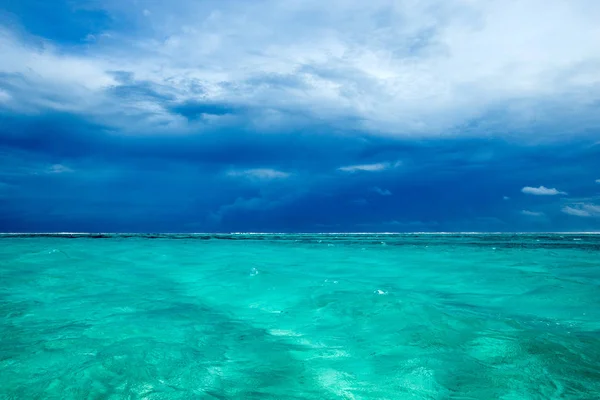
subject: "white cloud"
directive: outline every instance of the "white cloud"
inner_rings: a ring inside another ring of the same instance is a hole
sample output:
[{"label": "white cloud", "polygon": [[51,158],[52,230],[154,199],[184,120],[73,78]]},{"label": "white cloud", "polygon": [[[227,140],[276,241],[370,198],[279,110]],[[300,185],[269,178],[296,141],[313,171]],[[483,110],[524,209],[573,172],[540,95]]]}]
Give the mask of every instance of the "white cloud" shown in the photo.
[{"label": "white cloud", "polygon": [[596,181],[596,183],[600,184],[600,179],[596,179],[595,183]]},{"label": "white cloud", "polygon": [[521,213],[522,215],[536,217],[540,217],[546,215],[542,212],[537,212],[526,210],[522,210]]},{"label": "white cloud", "polygon": [[[12,104],[18,109],[25,112],[50,109],[59,111],[97,113],[98,107],[105,104],[106,90],[117,83],[107,70],[112,69],[107,61],[99,58],[82,55],[74,55],[59,48],[47,41],[38,41],[31,43],[19,38],[0,27],[0,45],[3,55],[0,59],[0,74],[6,74],[4,79],[10,81],[12,96]],[[100,112],[107,112],[102,107]]]},{"label": "white cloud", "polygon": [[232,177],[241,177],[253,179],[267,180],[280,179],[284,179],[289,177],[291,174],[273,169],[265,168],[260,168],[258,169],[235,170],[228,172],[228,175]]},{"label": "white cloud", "polygon": [[566,206],[562,208],[562,212],[571,215],[581,217],[600,217],[600,206],[586,203],[581,203],[583,204],[579,204],[571,206]]},{"label": "white cloud", "polygon": [[503,200],[510,200],[510,197],[506,196],[503,196]]},{"label": "white cloud", "polygon": [[396,161],[395,163],[385,162],[381,163],[365,164],[354,165],[346,166],[338,168],[339,171],[355,173],[354,172],[362,171],[373,172],[382,171],[390,168],[394,168],[398,167],[402,165],[402,161]]},{"label": "white cloud", "polygon": [[0,89],[0,103],[8,103],[9,100],[10,102],[11,97],[9,93],[4,90]]},{"label": "white cloud", "polygon": [[[36,107],[74,109],[119,123],[119,119],[105,117],[110,113],[125,119],[135,113],[152,125],[166,121],[177,128],[184,123],[158,103],[126,103],[121,99],[103,98],[109,88],[118,84],[109,71],[125,70],[138,79],[166,89],[175,101],[200,101],[223,102],[262,109],[265,114],[302,115],[342,124],[351,116],[358,129],[394,135],[460,135],[465,122],[497,110],[505,111],[505,131],[554,116],[558,120],[569,114],[578,125],[573,130],[600,124],[600,117],[577,118],[600,95],[600,59],[596,40],[600,35],[600,4],[596,0],[564,1],[522,0],[459,1],[447,2],[442,0],[390,2],[386,0],[359,1],[262,1],[258,3],[228,2],[194,2],[185,0],[156,5],[139,32],[118,32],[102,43],[91,41],[85,51],[76,56],[70,47],[60,48],[58,44],[35,46],[6,32],[0,34],[0,72],[23,75],[26,89],[46,95],[29,97]],[[141,13],[137,5],[110,1],[103,4],[108,12],[133,18]],[[263,119],[262,113],[254,113],[257,123]],[[287,118],[277,118],[278,123],[286,123]]]},{"label": "white cloud", "polygon": [[539,186],[541,187],[523,187],[521,191],[526,194],[536,195],[543,196],[565,195],[568,193],[561,191],[560,191],[555,188],[547,188],[543,186]]},{"label": "white cloud", "polygon": [[84,56],[75,56],[67,54],[48,41],[37,45],[29,44],[0,28],[0,46],[2,47],[4,56],[0,62],[0,72],[20,74],[29,81],[47,85],[54,84],[57,94],[63,86],[69,86],[73,89],[78,88],[92,90],[100,90],[115,84],[114,78],[106,71],[108,65],[100,60]]},{"label": "white cloud", "polygon": [[347,166],[338,168],[341,171],[347,172],[368,171],[372,172],[377,171],[381,171],[386,169],[390,166],[386,163],[375,163],[373,164],[367,164]]},{"label": "white cloud", "polygon": [[73,172],[74,171],[70,168],[61,164],[53,164],[47,171],[48,173],[57,174]]},{"label": "white cloud", "polygon": [[377,187],[373,187],[371,190],[376,193],[380,194],[382,196],[391,196],[392,194],[388,189],[384,189]]}]

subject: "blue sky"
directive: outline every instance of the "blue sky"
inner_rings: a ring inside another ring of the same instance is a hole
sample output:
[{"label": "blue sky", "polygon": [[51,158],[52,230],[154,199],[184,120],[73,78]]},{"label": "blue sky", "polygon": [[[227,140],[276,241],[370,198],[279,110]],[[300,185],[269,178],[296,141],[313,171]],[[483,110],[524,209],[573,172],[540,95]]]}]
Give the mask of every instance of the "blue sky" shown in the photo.
[{"label": "blue sky", "polygon": [[81,1],[0,0],[0,231],[163,231],[167,232],[248,231],[566,231],[600,230],[600,23],[600,3],[594,0],[388,1],[275,1],[107,0]]}]

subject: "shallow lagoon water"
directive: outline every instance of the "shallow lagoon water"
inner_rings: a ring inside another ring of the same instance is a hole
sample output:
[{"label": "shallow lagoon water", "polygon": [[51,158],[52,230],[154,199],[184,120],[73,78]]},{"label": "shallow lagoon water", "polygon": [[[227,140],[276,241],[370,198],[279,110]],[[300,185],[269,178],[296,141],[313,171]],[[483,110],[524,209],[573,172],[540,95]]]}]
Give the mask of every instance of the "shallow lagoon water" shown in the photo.
[{"label": "shallow lagoon water", "polygon": [[0,399],[525,399],[600,399],[600,235],[568,234],[522,235],[370,235],[3,235],[0,240]]}]

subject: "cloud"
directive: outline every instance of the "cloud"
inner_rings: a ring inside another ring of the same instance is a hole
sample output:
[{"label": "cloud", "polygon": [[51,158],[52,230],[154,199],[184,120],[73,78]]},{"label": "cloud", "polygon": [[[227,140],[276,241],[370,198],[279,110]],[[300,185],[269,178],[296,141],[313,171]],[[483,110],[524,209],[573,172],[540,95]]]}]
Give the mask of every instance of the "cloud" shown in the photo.
[{"label": "cloud", "polygon": [[[343,229],[385,221],[440,221],[435,230],[529,229],[537,220],[519,215],[519,209],[535,208],[527,197],[514,195],[513,190],[551,177],[553,186],[582,196],[554,206],[557,211],[564,205],[591,213],[573,202],[596,203],[594,188],[575,183],[589,181],[600,167],[599,146],[593,146],[599,130],[600,62],[594,38],[599,36],[600,3],[590,0],[567,2],[534,0],[448,1],[286,1],[266,0],[249,4],[238,1],[122,2],[110,0],[93,1],[93,10],[71,1],[36,2],[24,0],[6,3],[11,21],[0,29],[0,178],[12,186],[0,209],[0,225],[4,228],[110,229],[111,224],[127,230],[130,215],[140,215],[135,229],[201,229],[210,212],[222,223],[205,229],[311,229],[319,224]],[[595,219],[564,217],[550,221],[555,229],[594,228]],[[555,191],[547,200],[560,200],[559,189],[532,187],[533,191]],[[350,201],[365,197],[374,206],[359,208]],[[510,207],[496,207],[505,193],[511,193]],[[507,223],[503,225],[481,218],[492,215]],[[78,217],[69,228],[64,225],[75,212]]]},{"label": "cloud", "polygon": [[2,166],[2,171],[0,176],[11,176],[16,178],[20,177],[21,178],[33,175],[43,175],[62,174],[74,172],[73,169],[61,164],[54,164],[49,166],[44,163],[40,163],[33,161],[25,165],[18,165],[13,164],[5,166]]},{"label": "cloud", "polygon": [[143,12],[142,12],[145,17],[147,17],[151,15],[151,13],[148,9],[144,9]]},{"label": "cloud", "polygon": [[398,161],[394,163],[386,162],[381,163],[365,164],[351,165],[338,168],[339,171],[348,172],[352,173],[360,171],[373,172],[382,171],[393,167],[394,168],[402,165],[402,161]]},{"label": "cloud", "polygon": [[546,215],[542,212],[537,212],[526,210],[522,210],[521,213],[522,215],[534,217],[540,217]]},{"label": "cloud", "polygon": [[571,215],[581,217],[600,217],[600,206],[592,204],[582,203],[584,204],[579,204],[571,206],[566,206],[562,208],[562,212]]},{"label": "cloud", "polygon": [[283,179],[287,178],[291,175],[288,173],[268,168],[256,168],[258,169],[237,170],[229,171],[228,175],[232,177],[242,177],[246,178],[264,180]]},{"label": "cloud", "polygon": [[596,179],[595,183],[596,181],[596,183],[600,184],[600,179]]},{"label": "cloud", "polygon": [[11,97],[11,96],[7,91],[0,89],[0,104],[3,103],[7,103],[10,101]]},{"label": "cloud", "polygon": [[382,189],[378,187],[374,187],[370,189],[376,193],[377,193],[382,196],[390,196],[393,194],[387,189]]},{"label": "cloud", "polygon": [[503,196],[503,200],[510,200],[510,197],[508,196]]},{"label": "cloud", "polygon": [[72,172],[74,171],[70,168],[61,164],[53,164],[47,171],[48,173],[57,174],[59,174]]},{"label": "cloud", "polygon": [[[14,76],[19,75],[22,85],[38,85],[39,91],[73,100],[79,96],[80,100],[89,101],[91,95],[111,86],[116,83],[109,73],[110,68],[107,62],[83,55],[74,55],[63,52],[56,43],[42,42],[33,42],[21,39],[0,26],[0,43],[6,56],[0,62],[0,72]],[[71,88],[72,93],[60,93],[67,88]],[[52,106],[48,103],[41,103],[40,106]],[[79,106],[90,106],[89,102]],[[30,91],[36,88],[29,86]]]},{"label": "cloud", "polygon": [[[518,129],[528,137],[540,139],[540,130],[532,131],[531,126],[551,127],[564,120],[561,126],[542,135],[553,136],[564,127],[581,134],[600,123],[592,112],[600,81],[600,70],[595,43],[587,39],[599,36],[600,6],[592,0],[578,2],[504,1],[447,3],[443,1],[391,3],[383,0],[335,2],[335,14],[329,4],[315,1],[299,2],[263,1],[252,6],[234,2],[205,3],[181,0],[168,5],[153,4],[152,18],[141,18],[139,5],[111,1],[95,2],[96,13],[113,18],[111,34],[78,49],[53,38],[40,38],[3,29],[0,36],[2,78],[19,89],[19,106],[32,110],[67,109],[110,120],[121,129],[132,128],[132,119],[156,129],[184,130],[191,121],[182,121],[170,103],[157,98],[134,102],[114,98],[108,90],[121,85],[110,73],[119,70],[130,72],[136,80],[148,82],[171,93],[177,103],[198,102],[226,104],[256,111],[244,117],[243,123],[252,127],[268,119],[267,125],[287,126],[292,116],[323,122],[340,129],[348,127],[371,133],[404,137],[507,134]],[[108,32],[95,29],[79,36],[99,38]],[[76,24],[67,12],[64,31]],[[511,21],[511,32],[504,31],[505,21]],[[48,35],[57,30],[45,28]]]},{"label": "cloud", "polygon": [[337,168],[341,171],[348,172],[367,171],[371,172],[384,170],[388,168],[388,164],[384,163],[377,163],[373,164],[370,164],[354,165]]},{"label": "cloud", "polygon": [[525,186],[527,187],[523,187],[521,191],[526,194],[528,194],[542,196],[567,195],[566,194],[568,193],[561,191],[560,191],[554,188],[547,188],[543,186],[537,187],[538,188],[534,187]]}]

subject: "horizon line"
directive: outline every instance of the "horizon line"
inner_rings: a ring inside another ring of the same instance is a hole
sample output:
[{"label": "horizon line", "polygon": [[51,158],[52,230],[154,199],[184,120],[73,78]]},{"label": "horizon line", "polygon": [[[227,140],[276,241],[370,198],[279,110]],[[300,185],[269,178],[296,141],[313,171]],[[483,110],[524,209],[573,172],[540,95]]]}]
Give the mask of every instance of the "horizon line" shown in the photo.
[{"label": "horizon line", "polygon": [[0,236],[17,235],[54,235],[58,236],[65,235],[412,235],[416,234],[429,235],[450,235],[469,234],[473,235],[482,234],[600,234],[600,231],[419,231],[393,232],[387,231],[383,232],[371,231],[373,232],[358,231],[354,232],[0,232]]}]

